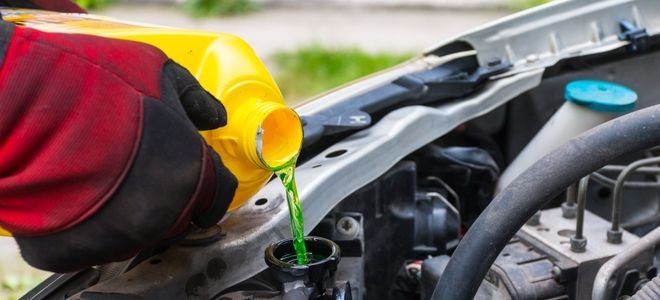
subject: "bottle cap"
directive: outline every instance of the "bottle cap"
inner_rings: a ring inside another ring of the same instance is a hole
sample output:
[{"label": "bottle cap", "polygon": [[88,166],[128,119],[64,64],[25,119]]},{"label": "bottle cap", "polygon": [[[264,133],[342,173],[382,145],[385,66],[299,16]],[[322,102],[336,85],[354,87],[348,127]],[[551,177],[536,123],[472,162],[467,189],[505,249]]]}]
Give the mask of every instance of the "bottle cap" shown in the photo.
[{"label": "bottle cap", "polygon": [[630,111],[634,108],[637,98],[637,94],[629,88],[622,85],[604,81],[590,80],[579,80],[568,83],[565,89],[565,100],[569,101],[597,111],[608,112],[626,112]]}]

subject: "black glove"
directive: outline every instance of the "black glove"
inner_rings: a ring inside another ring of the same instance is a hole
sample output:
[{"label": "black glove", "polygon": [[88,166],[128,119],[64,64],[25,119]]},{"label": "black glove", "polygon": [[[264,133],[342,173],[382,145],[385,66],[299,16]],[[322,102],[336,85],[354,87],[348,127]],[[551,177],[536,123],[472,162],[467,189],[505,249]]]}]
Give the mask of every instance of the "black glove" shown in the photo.
[{"label": "black glove", "polygon": [[131,257],[143,249],[185,231],[192,221],[202,227],[212,226],[224,215],[236,189],[237,180],[223,165],[219,156],[206,144],[197,131],[215,128],[226,124],[226,113],[222,105],[199,85],[189,72],[166,57],[160,50],[146,44],[83,35],[50,33],[19,27],[0,22],[0,53],[3,63],[0,72],[0,195],[0,226],[14,235],[27,262],[38,268],[59,272],[71,271]]}]

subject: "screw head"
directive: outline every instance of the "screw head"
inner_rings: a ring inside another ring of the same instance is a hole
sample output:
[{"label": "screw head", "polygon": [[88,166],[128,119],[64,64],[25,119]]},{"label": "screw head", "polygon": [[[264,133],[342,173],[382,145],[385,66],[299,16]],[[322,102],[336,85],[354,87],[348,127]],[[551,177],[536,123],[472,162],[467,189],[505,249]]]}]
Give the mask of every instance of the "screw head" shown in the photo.
[{"label": "screw head", "polygon": [[351,237],[355,237],[359,233],[360,227],[359,223],[353,218],[348,216],[344,216],[337,221],[335,227],[337,232],[342,235],[344,236]]}]

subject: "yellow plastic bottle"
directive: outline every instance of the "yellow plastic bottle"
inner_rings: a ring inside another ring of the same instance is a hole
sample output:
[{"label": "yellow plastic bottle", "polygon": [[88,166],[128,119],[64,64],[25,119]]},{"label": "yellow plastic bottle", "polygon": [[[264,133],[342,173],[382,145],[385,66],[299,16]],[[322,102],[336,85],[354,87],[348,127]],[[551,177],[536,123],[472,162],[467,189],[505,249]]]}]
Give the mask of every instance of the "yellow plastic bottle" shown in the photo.
[{"label": "yellow plastic bottle", "polygon": [[204,32],[121,22],[113,19],[83,14],[67,14],[35,10],[15,9],[1,9],[3,19],[21,26],[26,26],[46,31],[80,33],[144,42],[160,48],[170,57],[191,71],[205,88],[222,102],[228,112],[228,125],[220,129],[200,132],[206,140],[220,155],[225,165],[237,178],[239,183],[229,210],[238,208],[260,189],[272,175],[272,170],[295,158],[301,147],[303,135],[300,119],[294,110],[286,106],[279,89],[269,73],[250,47],[241,39],[230,34]]}]

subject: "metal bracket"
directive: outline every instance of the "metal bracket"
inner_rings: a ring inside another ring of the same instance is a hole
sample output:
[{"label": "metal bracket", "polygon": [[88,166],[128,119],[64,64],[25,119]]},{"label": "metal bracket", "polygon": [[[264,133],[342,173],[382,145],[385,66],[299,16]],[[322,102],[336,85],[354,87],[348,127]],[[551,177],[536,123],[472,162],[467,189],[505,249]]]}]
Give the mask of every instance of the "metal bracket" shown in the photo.
[{"label": "metal bracket", "polygon": [[631,43],[627,46],[630,51],[636,52],[646,50],[648,42],[649,36],[645,28],[640,28],[636,27],[633,23],[627,20],[619,21],[621,32],[618,36],[619,40],[625,41],[629,41]]},{"label": "metal bracket", "polygon": [[578,56],[601,53],[627,46],[629,40],[621,40],[617,37],[622,31],[619,25],[620,20],[630,20],[639,27],[644,27],[651,36],[660,32],[660,1],[654,0],[556,0],[542,6],[515,14],[443,42],[427,50],[427,54],[443,55],[467,48],[476,50],[480,65],[485,66],[494,59],[503,59],[514,66],[507,74],[535,68],[552,66],[562,59]]},{"label": "metal bracket", "polygon": [[356,95],[341,103],[336,104],[318,113],[302,115],[305,134],[304,146],[308,146],[320,140],[324,137],[348,131],[356,131],[371,126],[374,121],[373,115],[383,115],[403,106],[422,105],[440,103],[466,96],[479,90],[487,80],[496,75],[501,74],[509,70],[511,66],[507,63],[501,61],[485,66],[478,66],[475,56],[466,56],[455,59],[440,66],[400,76],[386,84],[379,86]]}]

